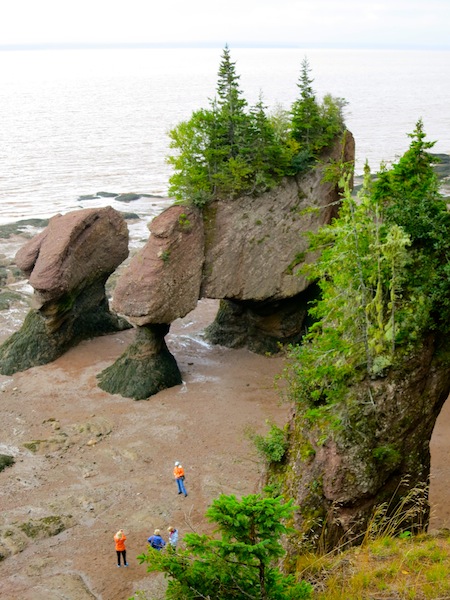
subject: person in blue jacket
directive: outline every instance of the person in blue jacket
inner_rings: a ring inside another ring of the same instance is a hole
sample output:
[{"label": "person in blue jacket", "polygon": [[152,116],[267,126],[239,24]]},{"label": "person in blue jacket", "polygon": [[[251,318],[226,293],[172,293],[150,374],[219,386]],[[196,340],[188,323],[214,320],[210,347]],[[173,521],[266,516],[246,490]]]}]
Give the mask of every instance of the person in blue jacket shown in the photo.
[{"label": "person in blue jacket", "polygon": [[159,529],[155,529],[153,535],[148,538],[148,540],[147,540],[151,547],[159,551],[165,547],[166,543],[162,537],[161,538],[161,533]]}]

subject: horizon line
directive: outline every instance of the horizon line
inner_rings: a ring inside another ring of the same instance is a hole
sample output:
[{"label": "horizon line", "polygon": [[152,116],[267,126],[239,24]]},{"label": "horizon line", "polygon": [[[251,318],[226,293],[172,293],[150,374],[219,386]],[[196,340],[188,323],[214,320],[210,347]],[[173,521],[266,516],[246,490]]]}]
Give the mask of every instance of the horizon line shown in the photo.
[{"label": "horizon line", "polygon": [[450,43],[444,46],[440,45],[394,44],[337,44],[329,43],[325,44],[313,43],[307,44],[279,42],[239,42],[235,44],[214,42],[185,42],[62,42],[37,42],[0,44],[0,51],[48,50],[119,49],[175,49],[190,48],[194,49],[213,48],[223,48],[227,45],[232,48],[277,49],[304,49],[369,50],[417,50],[421,51],[434,50],[450,51]]}]

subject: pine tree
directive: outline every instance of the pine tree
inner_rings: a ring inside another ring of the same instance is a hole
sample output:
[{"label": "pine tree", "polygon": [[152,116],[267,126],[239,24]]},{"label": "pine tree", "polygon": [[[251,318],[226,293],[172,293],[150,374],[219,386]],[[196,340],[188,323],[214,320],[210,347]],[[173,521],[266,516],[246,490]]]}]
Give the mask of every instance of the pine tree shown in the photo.
[{"label": "pine tree", "polygon": [[414,132],[407,135],[412,139],[409,149],[390,170],[383,169],[374,185],[374,195],[383,199],[385,206],[386,222],[399,224],[410,237],[412,246],[410,275],[408,281],[408,293],[424,299],[416,311],[416,315],[422,314],[422,318],[427,322],[426,316],[428,313],[429,325],[447,331],[450,327],[450,215],[445,201],[439,191],[438,178],[433,168],[437,159],[429,152],[436,143],[427,141],[422,120],[418,119]]},{"label": "pine tree", "polygon": [[321,252],[319,259],[305,268],[312,279],[317,280],[322,294],[311,313],[315,320],[301,346],[292,348],[288,376],[292,398],[309,406],[320,406],[322,411],[344,399],[349,383],[361,377],[378,375],[421,342],[430,329],[437,328],[443,333],[450,329],[450,216],[444,201],[439,194],[432,166],[433,158],[427,151],[433,145],[425,141],[422,124],[419,120],[408,150],[391,170],[384,169],[376,181],[372,182],[367,164],[362,189],[354,199],[346,182],[340,182],[344,192],[339,216],[333,223],[310,235],[312,251]]},{"label": "pine tree", "polygon": [[300,91],[300,96],[293,104],[291,108],[291,137],[297,148],[291,163],[291,175],[305,170],[320,156],[320,152],[325,148],[330,146],[338,135],[344,131],[345,127],[344,123],[343,110],[346,104],[345,100],[341,98],[334,98],[329,94],[325,95],[322,103],[318,102],[312,86],[313,80],[309,75],[311,70],[306,56],[302,63],[300,77],[297,85]]},{"label": "pine tree", "polygon": [[260,193],[277,185],[287,170],[290,158],[286,145],[277,139],[273,124],[266,114],[266,108],[261,93],[258,102],[250,108],[248,125],[245,143],[240,151],[252,168],[250,193]]},{"label": "pine tree", "polygon": [[217,103],[219,110],[218,114],[225,135],[224,144],[229,147],[229,157],[235,158],[238,156],[240,144],[246,127],[248,123],[248,119],[245,110],[248,102],[243,98],[239,85],[240,76],[236,74],[235,62],[232,62],[228,46],[225,46],[222,57],[218,73],[217,92]]},{"label": "pine tree", "polygon": [[300,91],[300,97],[292,104],[292,136],[305,150],[309,150],[312,155],[313,143],[320,129],[320,109],[312,86],[313,80],[309,75],[311,69],[306,56],[302,61],[300,77],[297,85]]},{"label": "pine tree", "polygon": [[294,104],[292,124],[279,113],[277,118],[268,119],[262,99],[249,110],[239,86],[239,76],[227,45],[223,51],[219,71],[215,98],[211,100],[209,108],[195,111],[189,120],[179,124],[170,132],[171,142],[170,146],[175,152],[166,159],[175,169],[169,180],[169,193],[182,202],[192,203],[200,207],[217,198],[234,198],[247,194],[258,194],[277,185],[284,175],[293,175],[308,168],[317,151],[329,144],[343,127],[341,105],[329,97],[322,107],[317,104],[309,77],[309,66],[305,58],[299,85],[302,97]]},{"label": "pine tree", "polygon": [[208,520],[217,524],[218,537],[189,533],[183,539],[187,549],[173,554],[152,550],[138,557],[139,561],[148,563],[148,571],[164,572],[169,579],[166,598],[172,600],[196,600],[202,598],[213,600],[229,600],[246,598],[250,600],[306,600],[311,598],[312,586],[305,582],[296,583],[294,576],[285,576],[275,565],[285,554],[280,538],[289,531],[284,522],[293,515],[292,501],[284,502],[281,497],[271,498],[253,494],[239,500],[234,496],[222,495],[214,501],[206,513]]}]

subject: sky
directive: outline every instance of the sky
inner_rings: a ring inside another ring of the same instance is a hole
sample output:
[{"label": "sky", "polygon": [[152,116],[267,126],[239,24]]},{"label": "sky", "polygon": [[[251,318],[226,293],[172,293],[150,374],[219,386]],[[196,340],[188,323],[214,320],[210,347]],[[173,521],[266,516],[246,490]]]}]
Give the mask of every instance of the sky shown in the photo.
[{"label": "sky", "polygon": [[238,47],[247,46],[301,47],[450,49],[450,0],[238,0],[2,0],[2,17],[0,21],[0,48],[33,45],[172,45]]}]

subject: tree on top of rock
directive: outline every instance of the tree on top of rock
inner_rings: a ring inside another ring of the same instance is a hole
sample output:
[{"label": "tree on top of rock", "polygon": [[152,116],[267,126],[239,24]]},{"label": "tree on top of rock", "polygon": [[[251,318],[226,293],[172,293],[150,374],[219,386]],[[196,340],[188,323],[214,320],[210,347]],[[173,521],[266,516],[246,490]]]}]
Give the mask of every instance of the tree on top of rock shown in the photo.
[{"label": "tree on top of rock", "polygon": [[310,167],[311,162],[318,156],[318,151],[331,144],[336,136],[344,130],[341,107],[330,95],[323,105],[317,104],[308,75],[309,68],[305,61],[300,85],[302,97],[293,107],[293,122],[282,123],[286,135],[280,136],[280,123],[267,117],[262,100],[249,110],[241,91],[235,65],[226,46],[223,52],[218,74],[216,97],[210,101],[209,109],[202,109],[193,113],[190,119],[177,125],[170,133],[171,140],[170,147],[176,151],[166,159],[174,168],[174,173],[169,180],[169,193],[179,201],[194,204],[201,207],[214,199],[232,199],[244,195],[257,195],[276,186],[284,175],[294,175]]},{"label": "tree on top of rock", "polygon": [[318,156],[321,150],[329,145],[335,137],[344,131],[343,109],[347,103],[343,98],[333,98],[330,94],[325,95],[322,103],[318,102],[312,86],[313,80],[310,76],[311,69],[306,56],[302,62],[300,76],[297,85],[300,91],[300,96],[293,104],[291,108],[291,138],[297,145],[297,151],[293,158],[292,169],[293,173],[304,171]]},{"label": "tree on top of rock", "polygon": [[245,137],[245,131],[247,126],[248,118],[245,111],[247,104],[246,100],[242,97],[242,93],[239,87],[239,82],[240,76],[236,74],[235,62],[232,62],[228,46],[225,46],[222,57],[218,73],[217,92],[217,101],[219,121],[223,128],[224,132],[224,142],[229,148],[229,157],[237,157],[239,153],[241,143]]}]

